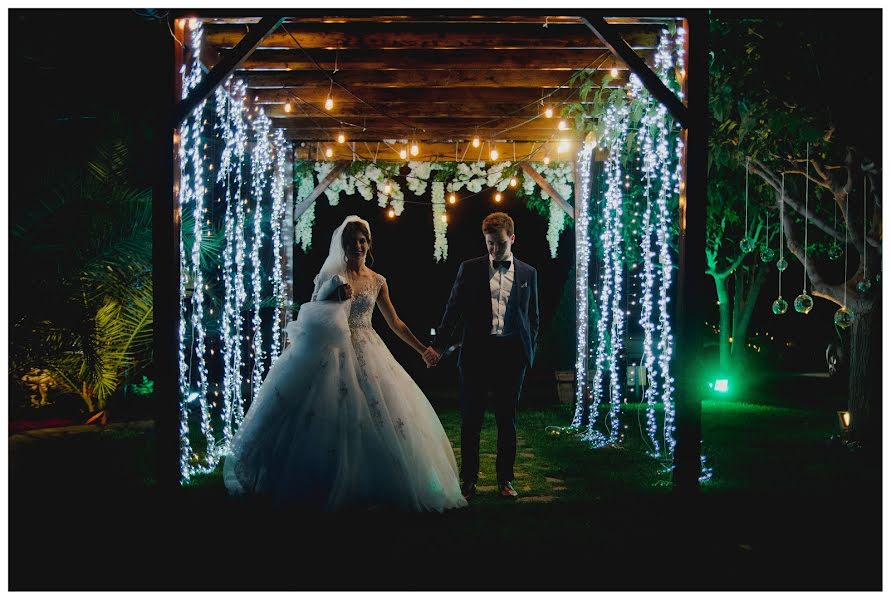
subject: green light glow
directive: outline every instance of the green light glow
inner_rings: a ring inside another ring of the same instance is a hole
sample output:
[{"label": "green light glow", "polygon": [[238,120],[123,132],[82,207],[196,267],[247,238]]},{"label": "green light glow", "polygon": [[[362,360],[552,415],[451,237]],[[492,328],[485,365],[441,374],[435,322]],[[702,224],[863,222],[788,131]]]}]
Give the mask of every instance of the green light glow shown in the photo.
[{"label": "green light glow", "polygon": [[729,390],[729,379],[717,379],[714,384],[714,389],[716,392],[727,393]]}]

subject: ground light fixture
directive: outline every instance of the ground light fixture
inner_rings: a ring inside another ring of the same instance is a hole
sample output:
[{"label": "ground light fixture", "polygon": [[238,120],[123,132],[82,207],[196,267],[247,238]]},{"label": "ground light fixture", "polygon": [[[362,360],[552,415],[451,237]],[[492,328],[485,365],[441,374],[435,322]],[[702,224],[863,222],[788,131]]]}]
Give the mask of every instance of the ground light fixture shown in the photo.
[{"label": "ground light fixture", "polygon": [[729,392],[729,379],[725,378],[718,378],[713,382],[709,382],[709,386],[714,392],[725,394]]},{"label": "ground light fixture", "polygon": [[850,413],[847,411],[837,411],[838,421],[839,419],[839,425],[843,433],[847,433],[849,431],[851,422]]}]

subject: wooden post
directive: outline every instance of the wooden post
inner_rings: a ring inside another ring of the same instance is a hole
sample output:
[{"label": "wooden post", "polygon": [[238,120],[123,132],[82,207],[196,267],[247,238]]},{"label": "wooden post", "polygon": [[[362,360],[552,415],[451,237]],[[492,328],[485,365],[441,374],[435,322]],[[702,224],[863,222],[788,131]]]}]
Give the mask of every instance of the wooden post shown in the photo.
[{"label": "wooden post", "polygon": [[175,40],[168,37],[166,29],[158,47],[162,54],[156,58],[168,68],[161,69],[157,89],[154,116],[156,168],[153,189],[153,328],[155,393],[154,397],[157,481],[160,491],[172,493],[180,489],[179,440],[178,340],[179,302],[179,252],[180,214],[176,204],[177,169],[175,162],[177,151],[173,121],[173,108],[178,98],[178,87],[179,68],[182,63],[183,21],[178,19],[175,23]]},{"label": "wooden post", "polygon": [[677,396],[676,409],[677,444],[675,449],[673,479],[675,490],[684,494],[698,491],[700,468],[701,438],[701,395],[705,389],[701,381],[702,359],[701,337],[705,270],[705,222],[706,218],[708,117],[707,18],[704,11],[694,11],[685,23],[688,33],[688,84],[689,122],[684,134],[684,175],[682,182],[679,211],[679,247],[678,298],[675,317],[676,329],[677,357],[672,364],[675,372]]},{"label": "wooden post", "polygon": [[[293,270],[294,258],[294,219],[293,215],[294,205],[293,198],[294,172],[293,151],[288,157],[285,166],[286,182],[284,202],[283,221],[281,225],[282,247],[284,251],[281,257],[281,266],[284,277],[286,304],[291,305],[294,301],[294,274]],[[288,308],[281,308],[279,312],[280,325],[282,330],[293,317],[292,311]]]}]

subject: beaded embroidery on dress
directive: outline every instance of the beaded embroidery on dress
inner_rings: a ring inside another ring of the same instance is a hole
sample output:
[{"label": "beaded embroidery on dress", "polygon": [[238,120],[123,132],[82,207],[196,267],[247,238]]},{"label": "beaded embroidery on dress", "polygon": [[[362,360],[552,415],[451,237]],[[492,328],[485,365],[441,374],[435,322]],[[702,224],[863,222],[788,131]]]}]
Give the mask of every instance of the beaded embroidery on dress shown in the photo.
[{"label": "beaded embroidery on dress", "polygon": [[325,510],[387,506],[410,511],[440,511],[467,505],[460,492],[455,455],[440,422],[425,395],[397,361],[372,326],[371,319],[384,278],[378,274],[347,302],[319,300],[344,281],[341,277],[317,287],[312,301],[301,306],[296,321],[287,324],[289,345],[274,364],[234,438],[224,465],[224,481],[231,494],[265,494],[282,503],[306,505]]}]

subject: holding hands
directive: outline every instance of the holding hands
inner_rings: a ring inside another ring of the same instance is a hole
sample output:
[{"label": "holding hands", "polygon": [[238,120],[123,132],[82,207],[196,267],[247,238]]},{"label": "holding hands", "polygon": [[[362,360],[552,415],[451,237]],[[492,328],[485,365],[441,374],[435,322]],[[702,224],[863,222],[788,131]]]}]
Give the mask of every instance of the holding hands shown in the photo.
[{"label": "holding hands", "polygon": [[428,368],[436,367],[441,358],[441,354],[437,350],[429,345],[422,355],[424,360]]},{"label": "holding hands", "polygon": [[350,299],[352,296],[352,289],[349,283],[345,283],[336,289],[336,296],[338,300],[343,301]]}]

